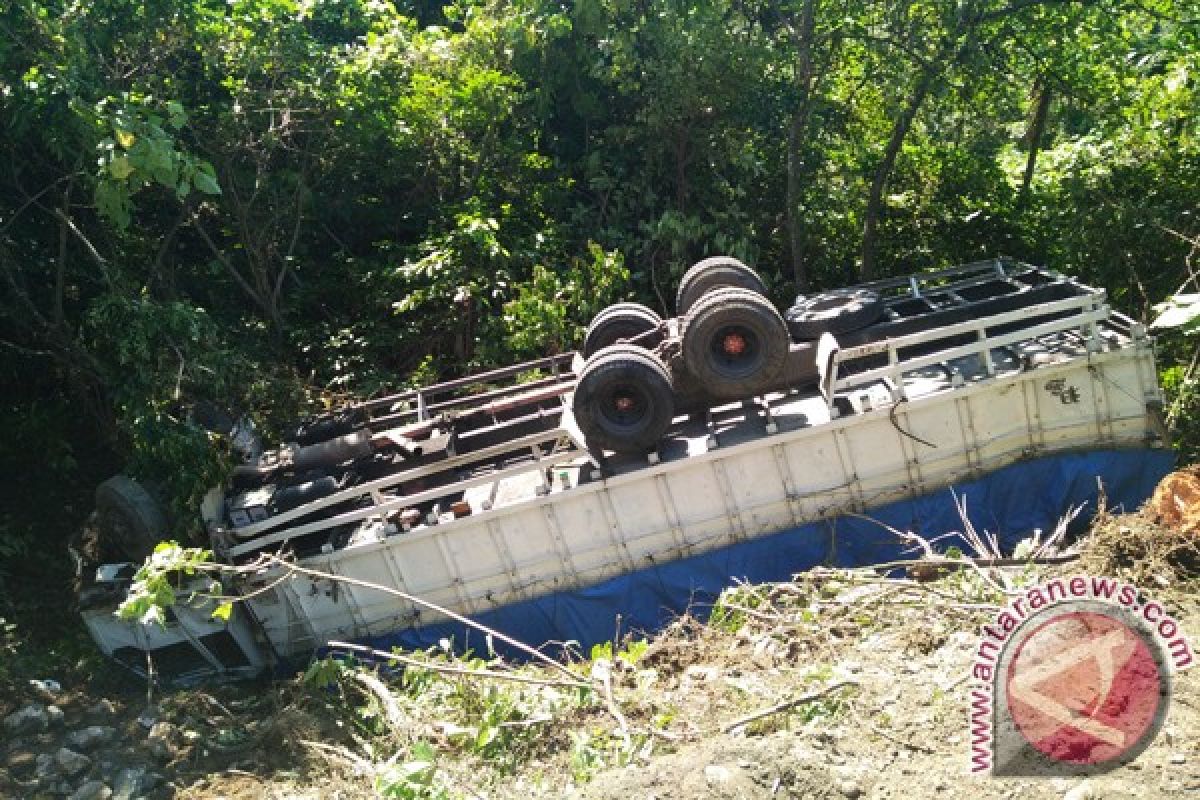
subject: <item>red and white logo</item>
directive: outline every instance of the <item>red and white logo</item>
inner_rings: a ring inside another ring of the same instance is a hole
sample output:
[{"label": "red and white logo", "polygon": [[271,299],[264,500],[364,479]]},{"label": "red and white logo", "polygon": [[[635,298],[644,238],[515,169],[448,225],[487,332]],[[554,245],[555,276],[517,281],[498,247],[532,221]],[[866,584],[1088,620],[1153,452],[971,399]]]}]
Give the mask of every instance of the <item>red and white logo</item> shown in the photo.
[{"label": "red and white logo", "polygon": [[1014,644],[1017,649],[1005,675],[1009,713],[1018,731],[1031,746],[1053,761],[1093,765],[1116,761],[1139,746],[1147,735],[1152,735],[1157,713],[1167,700],[1167,677],[1160,668],[1143,635],[1111,615],[1085,611],[1066,611],[1052,616]]},{"label": "red and white logo", "polygon": [[1014,599],[985,629],[971,670],[975,681],[970,690],[971,772],[1001,775],[1077,776],[1107,771],[1136,758],[1155,738],[1168,711],[1172,672],[1191,666],[1194,656],[1177,625],[1160,604],[1149,601],[1135,587],[1106,578],[1076,577],[1030,588]]}]

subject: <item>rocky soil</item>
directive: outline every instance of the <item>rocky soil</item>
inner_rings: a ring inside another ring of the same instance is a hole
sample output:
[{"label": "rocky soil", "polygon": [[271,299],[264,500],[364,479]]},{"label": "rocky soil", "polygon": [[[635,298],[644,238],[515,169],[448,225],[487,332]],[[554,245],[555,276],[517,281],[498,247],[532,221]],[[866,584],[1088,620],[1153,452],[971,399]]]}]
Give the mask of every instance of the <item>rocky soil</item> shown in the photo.
[{"label": "rocky soil", "polygon": [[128,722],[109,699],[100,699],[89,704],[83,696],[67,694],[54,680],[37,680],[29,687],[36,699],[4,717],[3,732],[7,743],[2,760],[6,775],[2,785],[7,797],[67,797],[71,800],[94,800],[173,797],[175,788],[163,775],[163,765],[170,760],[180,733],[170,722],[157,722],[150,718]]}]

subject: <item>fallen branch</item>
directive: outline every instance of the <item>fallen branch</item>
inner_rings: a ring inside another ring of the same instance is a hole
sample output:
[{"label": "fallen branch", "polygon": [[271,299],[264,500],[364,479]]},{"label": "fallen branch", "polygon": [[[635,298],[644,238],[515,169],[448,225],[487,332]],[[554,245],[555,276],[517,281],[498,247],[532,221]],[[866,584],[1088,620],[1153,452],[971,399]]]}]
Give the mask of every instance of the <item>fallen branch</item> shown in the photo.
[{"label": "fallen branch", "polygon": [[377,677],[371,673],[359,670],[354,673],[353,679],[377,697],[383,709],[385,717],[393,732],[398,734],[402,733],[407,726],[408,720],[397,704],[395,698],[385,684]]},{"label": "fallen branch", "polygon": [[375,770],[375,765],[367,759],[356,754],[344,747],[310,740],[300,740],[300,744],[318,751],[328,758],[339,759],[355,768],[360,774],[371,775]]},{"label": "fallen branch", "polygon": [[593,663],[592,676],[601,684],[609,713],[617,720],[627,753],[632,751],[632,742],[627,721],[617,704],[613,695],[611,668],[611,663],[606,659],[598,659]]},{"label": "fallen branch", "polygon": [[845,680],[830,685],[818,691],[782,702],[738,719],[724,727],[722,731],[728,734],[752,722],[805,704],[821,698],[839,689],[849,686],[859,686],[859,682],[851,680]]},{"label": "fallen branch", "polygon": [[441,673],[498,679],[537,685],[567,687],[587,689],[592,688],[591,684],[577,678],[570,681],[537,678],[520,674],[474,669],[447,664],[443,664],[414,658],[398,653],[386,651],[341,641],[330,641],[327,645],[331,648],[365,654],[377,659],[396,662],[419,668]]}]

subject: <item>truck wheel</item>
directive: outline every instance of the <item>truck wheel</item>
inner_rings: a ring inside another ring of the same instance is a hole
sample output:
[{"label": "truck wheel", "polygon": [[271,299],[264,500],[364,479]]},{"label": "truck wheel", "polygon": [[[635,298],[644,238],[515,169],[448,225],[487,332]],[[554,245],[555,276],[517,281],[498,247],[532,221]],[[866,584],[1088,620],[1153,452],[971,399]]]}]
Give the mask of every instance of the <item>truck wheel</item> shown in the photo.
[{"label": "truck wheel", "polygon": [[784,369],[790,345],[787,328],[781,316],[764,296],[742,288],[722,288],[711,292],[698,301],[684,318],[681,329],[683,359],[690,373],[702,384],[709,395],[719,399],[740,399],[750,397],[767,388]]},{"label": "truck wheel", "polygon": [[676,314],[683,317],[699,299],[712,290],[724,287],[736,287],[765,295],[766,290],[762,281],[754,271],[736,258],[725,256],[716,256],[699,261],[686,272],[680,282],[676,300]]},{"label": "truck wheel", "polygon": [[150,554],[156,545],[168,535],[168,527],[166,515],[160,503],[139,483],[126,475],[117,475],[101,483],[95,491],[96,506],[99,517],[101,538],[123,557],[135,562],[140,561]]},{"label": "truck wheel", "polygon": [[583,357],[588,358],[601,349],[616,343],[621,339],[628,339],[645,334],[650,334],[638,340],[637,345],[646,349],[652,349],[662,341],[662,332],[651,334],[650,331],[657,331],[662,322],[658,314],[651,309],[638,303],[622,302],[603,309],[593,318],[586,332],[583,348]]},{"label": "truck wheel", "polygon": [[880,295],[872,290],[851,288],[827,291],[807,298],[797,298],[797,303],[784,312],[789,332],[795,341],[817,340],[824,333],[839,334],[857,330],[876,322],[884,313],[884,303]]},{"label": "truck wheel", "polygon": [[673,383],[669,371],[656,355],[634,345],[618,344],[601,349],[589,358],[578,378],[573,399],[574,417],[590,447],[607,449],[619,453],[644,453],[654,448],[669,427],[674,417]]}]

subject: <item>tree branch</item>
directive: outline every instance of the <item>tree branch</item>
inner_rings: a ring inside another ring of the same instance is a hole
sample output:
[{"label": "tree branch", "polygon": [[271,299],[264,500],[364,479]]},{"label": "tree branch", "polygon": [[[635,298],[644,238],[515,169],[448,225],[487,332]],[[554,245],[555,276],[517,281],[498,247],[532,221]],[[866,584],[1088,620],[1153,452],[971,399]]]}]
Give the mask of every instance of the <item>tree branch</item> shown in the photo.
[{"label": "tree branch", "polygon": [[217,246],[200,221],[196,214],[193,210],[190,214],[190,221],[193,227],[200,235],[214,256],[224,267],[251,299],[261,306],[264,306],[263,300],[254,289],[246,280],[223,252]]},{"label": "tree branch", "polygon": [[113,283],[108,270],[108,263],[84,233],[80,230],[72,219],[60,209],[54,209],[54,214],[78,240],[98,267],[107,285],[112,289]]}]

